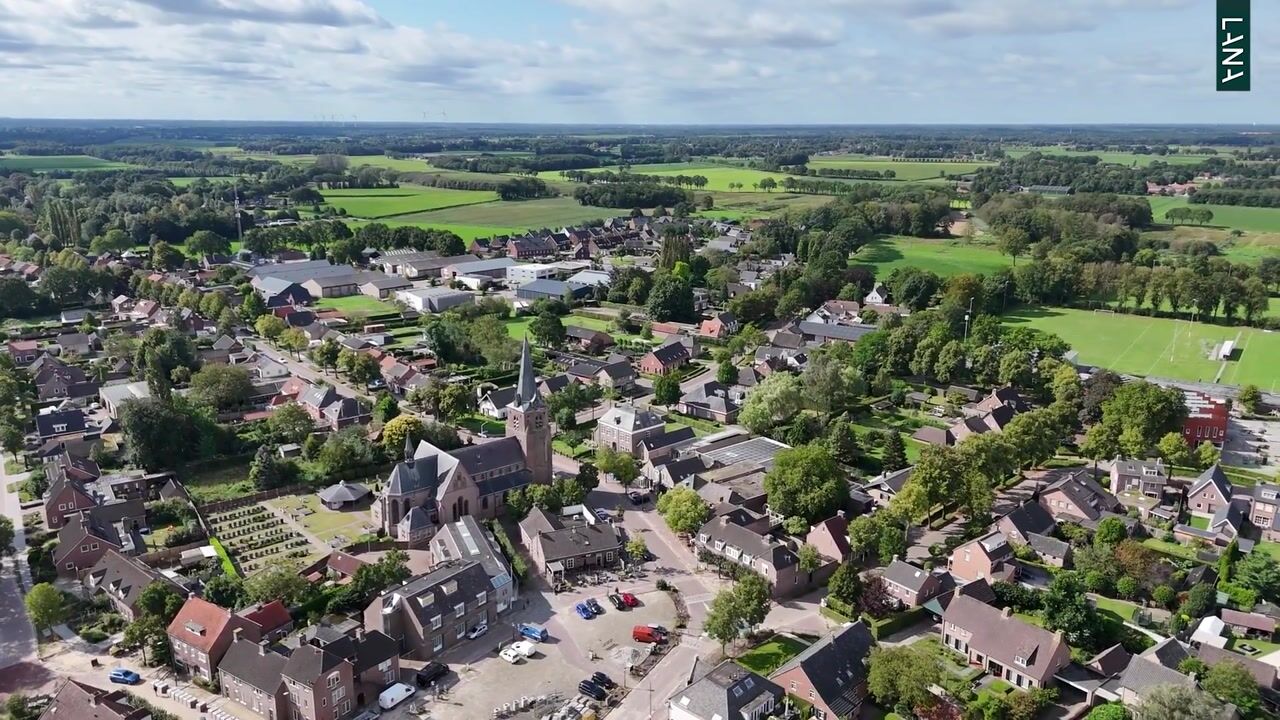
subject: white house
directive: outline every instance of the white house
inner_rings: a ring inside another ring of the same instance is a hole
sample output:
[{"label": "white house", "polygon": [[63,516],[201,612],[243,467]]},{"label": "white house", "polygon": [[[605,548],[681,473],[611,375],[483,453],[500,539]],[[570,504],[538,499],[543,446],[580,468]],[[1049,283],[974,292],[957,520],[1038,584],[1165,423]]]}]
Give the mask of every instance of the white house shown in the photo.
[{"label": "white house", "polygon": [[877,283],[869,293],[864,298],[865,304],[883,304],[888,302],[888,291],[883,284]]}]

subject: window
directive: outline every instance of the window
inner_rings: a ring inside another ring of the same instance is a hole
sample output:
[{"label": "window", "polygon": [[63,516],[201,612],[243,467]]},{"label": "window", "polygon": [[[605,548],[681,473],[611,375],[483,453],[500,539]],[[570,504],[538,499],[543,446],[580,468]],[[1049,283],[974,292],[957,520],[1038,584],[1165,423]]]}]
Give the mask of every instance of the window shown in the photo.
[{"label": "window", "polygon": [[1014,660],[1015,664],[1016,664],[1022,667],[1026,667],[1026,659],[1021,656],[1015,656]]},{"label": "window", "polygon": [[336,706],[345,696],[346,690],[345,686],[338,686],[331,694],[332,701]]},{"label": "window", "polygon": [[435,636],[433,643],[433,651],[439,652],[443,647],[443,636]]},{"label": "window", "polygon": [[572,569],[575,564],[575,559],[571,557],[565,559],[564,564],[566,569]]},{"label": "window", "polygon": [[351,707],[350,700],[346,700],[342,702],[340,710],[340,714],[344,715],[348,713]]},{"label": "window", "polygon": [[67,425],[64,423],[60,424],[56,424],[53,426],[55,431],[60,433],[67,431]]},{"label": "window", "polygon": [[815,696],[815,691],[811,689],[808,693],[808,698],[811,700],[815,699],[816,695]]},{"label": "window", "polygon": [[455,605],[455,617],[462,617],[465,612],[465,602],[460,602]]},{"label": "window", "polygon": [[339,683],[340,679],[340,675],[337,673],[332,673],[327,679],[327,687],[331,689],[337,687]]},{"label": "window", "polygon": [[477,606],[484,606],[487,601],[487,596],[486,592],[482,591],[476,594]]},{"label": "window", "polygon": [[459,623],[456,628],[456,639],[461,639],[465,637],[466,631],[466,627],[465,623]]},{"label": "window", "polygon": [[437,614],[432,618],[431,625],[432,629],[439,630],[442,626],[442,616]]},{"label": "window", "polygon": [[794,693],[796,691],[797,687],[797,683],[795,680],[791,680],[789,684],[789,691]]}]

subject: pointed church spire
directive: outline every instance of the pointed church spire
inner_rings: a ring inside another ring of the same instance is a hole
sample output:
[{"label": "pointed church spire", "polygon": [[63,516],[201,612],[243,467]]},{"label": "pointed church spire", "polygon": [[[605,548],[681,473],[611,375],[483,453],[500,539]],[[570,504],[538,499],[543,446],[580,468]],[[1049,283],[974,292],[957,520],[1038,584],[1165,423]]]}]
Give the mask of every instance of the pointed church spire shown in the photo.
[{"label": "pointed church spire", "polygon": [[537,387],[532,361],[531,349],[526,335],[522,345],[519,378],[513,405],[524,408],[542,404],[542,399]]},{"label": "pointed church spire", "polygon": [[411,434],[407,433],[405,438],[404,453],[404,460],[408,462],[414,460],[415,448]]}]

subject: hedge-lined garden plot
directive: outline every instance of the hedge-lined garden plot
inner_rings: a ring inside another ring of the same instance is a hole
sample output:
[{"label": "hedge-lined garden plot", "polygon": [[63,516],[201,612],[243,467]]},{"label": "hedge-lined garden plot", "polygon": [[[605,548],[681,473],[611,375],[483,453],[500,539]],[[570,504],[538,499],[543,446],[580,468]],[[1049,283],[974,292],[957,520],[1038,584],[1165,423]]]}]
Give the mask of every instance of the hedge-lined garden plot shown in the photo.
[{"label": "hedge-lined garden plot", "polygon": [[268,565],[281,560],[303,560],[311,554],[310,543],[272,512],[261,505],[252,505],[215,514],[210,517],[211,528],[231,556],[240,566],[245,575],[250,575]]}]

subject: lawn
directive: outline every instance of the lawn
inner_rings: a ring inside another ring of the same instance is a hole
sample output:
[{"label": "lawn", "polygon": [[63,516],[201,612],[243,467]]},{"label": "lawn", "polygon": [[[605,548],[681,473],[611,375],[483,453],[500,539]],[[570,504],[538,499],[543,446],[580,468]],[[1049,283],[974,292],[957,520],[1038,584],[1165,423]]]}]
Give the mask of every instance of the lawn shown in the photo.
[{"label": "lawn", "polygon": [[1011,264],[1009,258],[986,245],[968,244],[954,240],[927,240],[897,236],[875,239],[861,249],[852,257],[851,264],[874,267],[877,278],[886,278],[893,269],[900,267],[917,267],[930,270],[944,277],[965,273],[992,273]]},{"label": "lawn", "polygon": [[953,162],[897,161],[884,158],[872,158],[856,155],[824,156],[809,160],[808,167],[815,169],[827,168],[836,169],[883,171],[890,170],[895,173],[894,181],[918,181],[938,178],[942,172],[952,175],[971,173],[989,163],[967,162]]},{"label": "lawn", "polygon": [[315,302],[314,307],[322,309],[332,309],[344,312],[362,312],[373,314],[395,311],[396,307],[386,302],[361,294],[342,297],[323,298]]},{"label": "lawn", "polygon": [[237,465],[211,470],[202,471],[181,480],[198,504],[233,499],[254,492],[255,488],[248,478],[248,463],[242,465]]},{"label": "lawn", "polygon": [[[1057,334],[1078,352],[1082,361],[1123,373],[1191,381],[1214,381],[1234,385],[1255,384],[1265,391],[1273,392],[1280,388],[1280,375],[1275,368],[1275,358],[1280,357],[1280,335],[1246,327],[1232,327],[1172,319],[1056,308],[1014,310],[1003,317],[1006,324],[1027,326]],[[1209,358],[1216,345],[1238,337],[1237,350],[1232,360],[1224,362]]]},{"label": "lawn", "polygon": [[747,668],[761,675],[767,676],[779,667],[804,650],[808,645],[798,639],[781,635],[777,635],[768,641],[749,650],[736,658],[736,662]]},{"label": "lawn", "polygon": [[1195,549],[1178,543],[1171,543],[1155,538],[1148,538],[1142,541],[1143,545],[1168,555],[1194,561],[1198,561]]},{"label": "lawn", "polygon": [[[1250,638],[1233,638],[1227,641],[1226,649],[1234,651],[1247,656],[1257,658],[1280,649],[1280,643],[1278,643]],[[1247,644],[1257,648],[1260,652],[1251,654],[1238,648],[1243,644]]]},{"label": "lawn", "polygon": [[477,413],[457,420],[458,425],[466,428],[474,433],[480,433],[484,432],[493,435],[502,435],[505,431],[505,425],[502,421]]},{"label": "lawn", "polygon": [[497,201],[497,193],[489,191],[453,190],[405,184],[398,188],[378,188],[327,190],[322,192],[327,204],[346,211],[350,216],[365,218],[382,218],[472,204]]},{"label": "lawn", "polygon": [[1172,208],[1185,207],[1211,210],[1214,216],[1208,225],[1251,232],[1280,233],[1280,208],[1270,208],[1205,204],[1190,204],[1186,197],[1161,197],[1157,196],[1148,198],[1152,207],[1154,221],[1165,222],[1165,212]]},{"label": "lawn", "polygon": [[1132,622],[1135,612],[1139,609],[1138,605],[1121,600],[1102,597],[1094,598],[1094,603],[1100,612],[1112,614],[1122,622]]},{"label": "lawn", "polygon": [[350,511],[336,511],[330,510],[321,504],[318,496],[314,494],[286,496],[267,501],[264,504],[276,507],[290,514],[311,533],[327,543],[340,535],[349,543],[373,531],[372,522],[367,502]]},{"label": "lawn", "polygon": [[1208,530],[1209,518],[1197,516],[1192,516],[1189,524],[1194,528],[1204,530]]},{"label": "lawn", "polygon": [[1149,230],[1142,233],[1143,240],[1154,240],[1174,246],[1194,241],[1210,242],[1218,246],[1223,256],[1232,262],[1257,263],[1263,258],[1280,255],[1280,232],[1267,232],[1247,231],[1239,237],[1232,236],[1226,228],[1179,225],[1160,229]]},{"label": "lawn", "polygon": [[1186,165],[1197,164],[1208,158],[1217,156],[1195,154],[1149,155],[1118,151],[1097,151],[1073,150],[1055,146],[1039,146],[1034,148],[1006,149],[1006,155],[1015,158],[1028,154],[1034,150],[1046,155],[1097,156],[1101,162],[1131,166],[1145,166],[1157,161],[1172,165]]},{"label": "lawn", "polygon": [[1280,561],[1280,543],[1261,541],[1255,545],[1255,550],[1263,552],[1269,555],[1275,560]]},{"label": "lawn", "polygon": [[110,161],[86,155],[54,155],[44,156],[0,155],[0,168],[12,171],[44,171],[67,170],[73,171],[84,170],[105,170],[124,169],[134,166],[124,163]]}]

